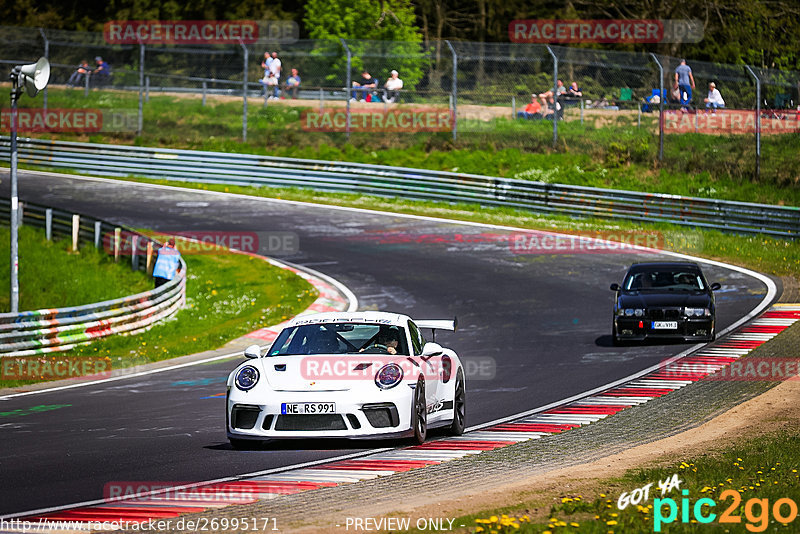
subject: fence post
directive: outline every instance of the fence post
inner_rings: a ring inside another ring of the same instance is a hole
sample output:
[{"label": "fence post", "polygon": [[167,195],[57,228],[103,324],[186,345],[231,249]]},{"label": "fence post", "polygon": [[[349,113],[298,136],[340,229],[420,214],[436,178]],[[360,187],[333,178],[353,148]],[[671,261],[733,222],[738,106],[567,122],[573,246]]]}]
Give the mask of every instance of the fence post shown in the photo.
[{"label": "fence post", "polygon": [[24,203],[21,201],[18,202],[19,208],[17,212],[18,217],[17,222],[18,227],[20,227],[23,225],[24,209]]},{"label": "fence post", "polygon": [[80,222],[80,215],[76,214],[73,214],[72,219],[72,251],[77,253],[78,249],[78,245]]},{"label": "fence post", "polygon": [[247,101],[248,79],[248,73],[249,51],[242,41],[240,39],[240,45],[243,50],[244,57],[243,74],[243,108],[242,131],[242,138],[245,143],[247,140]]},{"label": "fence post", "polygon": [[558,59],[552,50],[550,46],[545,46],[553,59],[554,67],[554,71],[553,75],[554,79],[553,92],[554,105],[553,114],[553,147],[557,147],[558,127],[558,96],[557,92],[558,86],[557,87],[558,75]]},{"label": "fence post", "polygon": [[449,40],[445,40],[445,42],[451,51],[453,63],[452,84],[451,94],[452,110],[453,115],[452,122],[453,140],[457,141],[457,122],[458,118],[457,105],[457,71],[458,73],[457,64],[457,53]]},{"label": "fence post", "polygon": [[152,240],[148,240],[147,244],[146,255],[146,273],[149,274],[151,273],[151,269],[153,254],[153,244]]},{"label": "fence post", "polygon": [[516,117],[516,99],[515,95],[512,95],[512,115],[511,119],[514,120]]},{"label": "fence post", "polygon": [[51,242],[52,238],[52,216],[53,212],[51,208],[47,208],[45,211],[45,226],[46,240]]},{"label": "fence post", "polygon": [[146,76],[145,79],[145,102],[149,102],[150,84],[150,76]]},{"label": "fence post", "polygon": [[90,86],[90,78],[91,74],[87,72],[84,76],[84,86],[85,84],[84,91],[84,97],[88,97]]},{"label": "fence post", "polygon": [[323,88],[321,87],[319,88],[320,106],[320,114],[321,116],[324,112],[324,95]]},{"label": "fence post", "polygon": [[138,113],[138,122],[137,135],[141,136],[143,129],[143,106],[144,72],[145,50],[145,45],[140,42],[139,67],[139,90]]},{"label": "fence post", "polygon": [[761,134],[761,81],[749,65],[745,65],[745,67],[756,82],[756,111],[755,124],[756,146],[756,166],[755,175],[756,179],[760,178]]},{"label": "fence post", "polygon": [[349,141],[350,135],[351,120],[350,99],[352,82],[351,79],[351,67],[352,57],[351,52],[346,42],[342,37],[340,41],[345,50],[347,58],[346,67],[347,71],[346,76],[345,99],[346,103],[346,137]]},{"label": "fence post", "polygon": [[[44,42],[44,57],[49,60],[49,42],[43,29],[40,26],[39,30]],[[48,108],[48,90],[46,86],[43,92],[43,108],[46,112]]]},{"label": "fence post", "polygon": [[655,54],[651,53],[649,54],[659,68],[659,97],[660,101],[659,106],[659,157],[658,155],[659,163],[663,161],[664,130],[664,116],[663,118],[665,94],[664,93],[664,78],[663,67]]},{"label": "fence post", "polygon": [[581,97],[580,102],[580,123],[582,127],[584,124],[584,110],[585,104],[583,99]]},{"label": "fence post", "polygon": [[207,83],[208,82],[204,81],[202,83],[202,106],[205,107],[206,103]]},{"label": "fence post", "polygon": [[131,241],[131,268],[133,271],[137,271],[139,266],[138,247],[139,235],[133,235]]},{"label": "fence post", "polygon": [[94,226],[94,245],[96,249],[99,249],[101,245],[101,241],[102,223],[101,221],[95,221]]},{"label": "fence post", "polygon": [[117,262],[119,261],[120,253],[121,229],[122,228],[116,227],[114,230],[114,261]]}]

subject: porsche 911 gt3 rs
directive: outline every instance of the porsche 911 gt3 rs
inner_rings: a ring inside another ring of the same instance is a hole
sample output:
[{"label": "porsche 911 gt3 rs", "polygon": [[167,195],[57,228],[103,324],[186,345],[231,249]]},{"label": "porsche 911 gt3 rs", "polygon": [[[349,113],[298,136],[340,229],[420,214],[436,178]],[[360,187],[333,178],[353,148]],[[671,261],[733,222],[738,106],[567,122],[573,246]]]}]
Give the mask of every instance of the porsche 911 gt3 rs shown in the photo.
[{"label": "porsche 911 gt3 rs", "polygon": [[334,312],[299,316],[289,322],[265,353],[255,344],[244,351],[248,359],[231,372],[227,381],[226,417],[228,438],[235,448],[247,447],[254,441],[293,438],[387,438],[410,437],[419,443],[424,442],[429,428],[446,427],[451,434],[460,435],[464,430],[466,399],[465,373],[460,360],[455,352],[423,337],[423,329],[455,331],[457,324],[455,320],[415,321],[404,315],[382,312]]}]

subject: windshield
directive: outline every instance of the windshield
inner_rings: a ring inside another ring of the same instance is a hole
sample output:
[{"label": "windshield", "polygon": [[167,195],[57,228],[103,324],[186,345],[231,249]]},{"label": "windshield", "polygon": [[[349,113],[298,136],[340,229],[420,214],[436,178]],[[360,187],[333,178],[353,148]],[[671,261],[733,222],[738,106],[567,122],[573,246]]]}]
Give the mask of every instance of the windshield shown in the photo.
[{"label": "windshield", "polygon": [[284,329],[272,345],[268,356],[328,354],[388,353],[385,348],[392,345],[398,355],[409,355],[404,329],[394,326],[365,323],[326,323],[295,326]]},{"label": "windshield", "polygon": [[645,291],[652,290],[661,291],[665,290],[674,291],[704,291],[706,287],[701,273],[697,271],[684,269],[652,269],[629,273],[623,284],[623,289],[630,291]]}]

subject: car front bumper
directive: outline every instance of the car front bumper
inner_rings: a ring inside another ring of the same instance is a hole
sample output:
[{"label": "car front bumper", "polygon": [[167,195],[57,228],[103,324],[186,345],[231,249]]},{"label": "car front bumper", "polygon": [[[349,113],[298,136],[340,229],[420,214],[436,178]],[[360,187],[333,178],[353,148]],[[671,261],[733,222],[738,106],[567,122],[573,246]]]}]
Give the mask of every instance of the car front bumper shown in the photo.
[{"label": "car front bumper", "polygon": [[714,332],[714,317],[687,318],[686,316],[673,321],[677,322],[677,329],[659,329],[653,328],[653,320],[644,318],[628,317],[615,317],[615,328],[618,340],[642,340],[650,338],[680,339],[689,340],[707,340],[712,339]]}]

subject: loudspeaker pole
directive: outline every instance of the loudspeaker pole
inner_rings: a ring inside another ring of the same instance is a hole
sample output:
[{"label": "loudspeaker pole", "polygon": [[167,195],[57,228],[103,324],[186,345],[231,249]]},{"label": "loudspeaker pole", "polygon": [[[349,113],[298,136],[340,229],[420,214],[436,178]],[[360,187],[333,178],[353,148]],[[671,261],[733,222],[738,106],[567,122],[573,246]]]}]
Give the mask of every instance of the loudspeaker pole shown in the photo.
[{"label": "loudspeaker pole", "polygon": [[10,76],[12,80],[11,103],[10,148],[10,178],[11,186],[10,233],[10,309],[11,313],[19,313],[19,289],[18,272],[19,268],[18,247],[18,211],[19,207],[17,181],[17,162],[18,158],[17,145],[17,101],[22,92],[20,85],[20,67],[15,67]]}]

